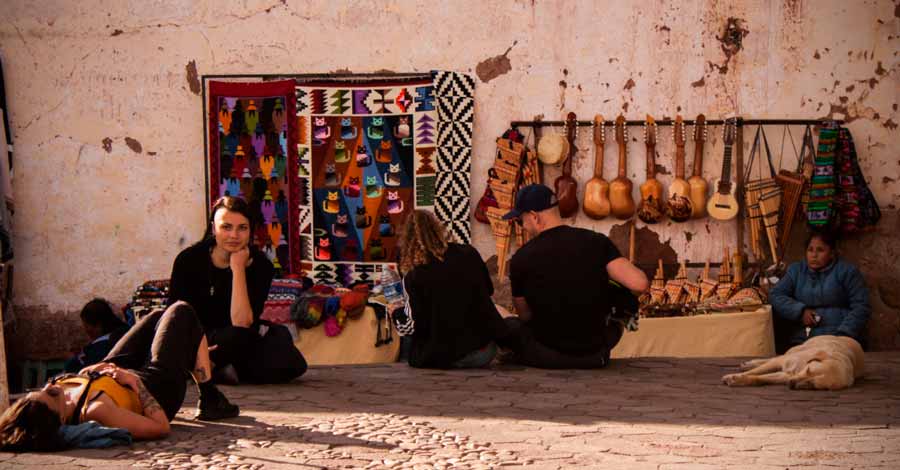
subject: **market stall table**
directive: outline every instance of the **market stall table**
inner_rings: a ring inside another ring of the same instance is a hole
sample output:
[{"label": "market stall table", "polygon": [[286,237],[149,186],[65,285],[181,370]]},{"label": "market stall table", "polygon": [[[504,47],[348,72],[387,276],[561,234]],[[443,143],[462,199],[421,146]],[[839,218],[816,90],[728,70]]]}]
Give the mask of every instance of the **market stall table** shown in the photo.
[{"label": "market stall table", "polygon": [[400,337],[389,320],[382,320],[391,326],[392,341],[385,345],[375,346],[378,328],[378,322],[374,310],[370,307],[366,307],[364,312],[359,319],[348,319],[341,333],[336,336],[330,337],[326,335],[323,325],[319,325],[311,329],[300,329],[295,340],[295,345],[301,352],[309,365],[370,364],[395,362],[399,354],[400,344]]},{"label": "market stall table", "polygon": [[730,313],[714,313],[683,317],[640,318],[638,331],[631,332],[626,331],[618,345],[611,351],[612,358],[657,357],[762,357],[775,355],[774,336],[771,309],[771,305],[764,305],[756,310]]}]

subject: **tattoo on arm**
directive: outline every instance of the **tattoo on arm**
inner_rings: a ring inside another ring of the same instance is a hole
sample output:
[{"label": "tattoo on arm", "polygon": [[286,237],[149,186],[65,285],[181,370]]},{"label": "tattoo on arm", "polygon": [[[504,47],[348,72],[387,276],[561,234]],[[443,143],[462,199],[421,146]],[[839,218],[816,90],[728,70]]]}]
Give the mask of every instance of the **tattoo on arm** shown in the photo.
[{"label": "tattoo on arm", "polygon": [[207,373],[205,368],[199,367],[193,371],[193,375],[198,384],[203,383],[209,380],[209,377]]},{"label": "tattoo on arm", "polygon": [[138,394],[139,400],[143,408],[143,414],[148,417],[158,411],[163,411],[161,407],[156,400],[145,387],[142,381],[137,382],[138,388]]}]

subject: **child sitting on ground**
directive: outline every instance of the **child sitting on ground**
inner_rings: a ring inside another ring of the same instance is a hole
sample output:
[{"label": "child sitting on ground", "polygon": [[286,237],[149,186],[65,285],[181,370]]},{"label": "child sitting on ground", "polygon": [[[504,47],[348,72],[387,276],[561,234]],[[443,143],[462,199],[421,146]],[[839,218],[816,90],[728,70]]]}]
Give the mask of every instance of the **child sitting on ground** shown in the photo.
[{"label": "child sitting on ground", "polygon": [[129,326],[115,314],[109,302],[101,298],[94,298],[83,307],[80,314],[82,325],[90,340],[88,344],[78,353],[67,361],[65,365],[65,371],[69,373],[76,373],[85,367],[98,363],[103,359],[128,330]]}]

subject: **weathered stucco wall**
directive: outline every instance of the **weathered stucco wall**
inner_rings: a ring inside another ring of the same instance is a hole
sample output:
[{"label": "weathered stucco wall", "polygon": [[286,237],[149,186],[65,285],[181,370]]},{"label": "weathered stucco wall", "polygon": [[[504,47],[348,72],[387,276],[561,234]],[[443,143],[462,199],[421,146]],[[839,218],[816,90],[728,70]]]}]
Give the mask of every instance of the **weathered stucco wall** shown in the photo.
[{"label": "weathered stucco wall", "polygon": [[[900,162],[897,158],[898,56],[900,37],[900,5],[891,1],[690,0],[677,2],[509,1],[343,1],[218,1],[214,0],[3,2],[0,41],[16,152],[15,303],[32,324],[60,321],[96,294],[122,303],[141,280],[168,276],[173,256],[203,232],[204,178],[201,98],[198,74],[460,70],[478,75],[473,196],[483,192],[494,140],[512,119],[558,119],[566,109],[586,119],[599,112],[610,118],[623,111],[628,118],[693,116],[702,111],[711,119],[734,111],[748,117],[846,118],[856,139],[862,165],[891,226],[896,227],[896,207],[900,202]],[[638,258],[651,262],[662,250],[697,262],[720,253],[723,243],[734,244],[733,224],[701,221],[652,227],[666,247],[643,246]],[[872,283],[900,277],[884,256],[870,256],[862,261]],[[575,169],[581,188],[590,177],[592,157],[589,133],[583,132]],[[639,129],[634,129],[629,174],[640,183],[646,169]],[[706,153],[706,177],[719,174],[722,139],[717,135]],[[896,254],[895,230],[865,236],[863,246],[879,246]],[[496,251],[487,226],[475,224],[474,243],[486,258]],[[721,38],[729,18],[743,31],[740,47],[725,47]],[[895,298],[893,304],[885,346],[900,347]],[[661,166],[672,171],[671,133],[662,129]],[[592,222],[580,214],[573,222],[609,233],[617,221]],[[780,143],[781,131],[773,128],[769,139]],[[62,330],[48,323],[42,335]],[[550,182],[559,172],[550,168],[545,175]],[[792,166],[791,150],[783,159]]]}]

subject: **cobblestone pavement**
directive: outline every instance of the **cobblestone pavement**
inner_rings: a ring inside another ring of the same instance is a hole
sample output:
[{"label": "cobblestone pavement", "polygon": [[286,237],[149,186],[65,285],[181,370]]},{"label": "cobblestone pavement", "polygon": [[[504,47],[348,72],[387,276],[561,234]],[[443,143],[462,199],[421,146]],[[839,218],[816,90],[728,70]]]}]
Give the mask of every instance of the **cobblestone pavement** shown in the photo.
[{"label": "cobblestone pavement", "polygon": [[290,385],[223,387],[228,396],[242,406],[242,417],[226,422],[202,423],[190,420],[196,395],[191,393],[168,439],[103,450],[82,450],[51,454],[0,454],[1,468],[92,469],[139,468],[274,469],[376,468],[407,469],[486,469],[495,468],[560,469],[669,469],[900,468],[900,353],[874,353],[867,355],[867,377],[851,389],[840,392],[791,391],[784,387],[729,388],[720,384],[720,376],[736,370],[739,359],[680,360],[676,359],[616,360],[608,369],[595,371],[550,371],[503,366],[479,371],[420,371],[400,365],[313,368],[300,380]]}]

